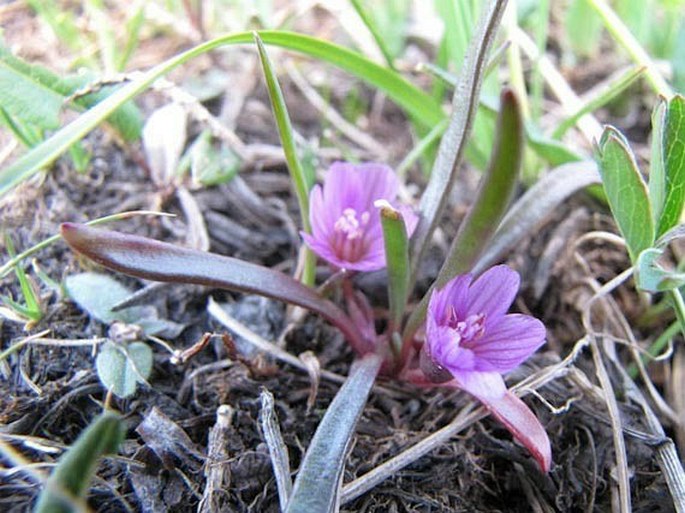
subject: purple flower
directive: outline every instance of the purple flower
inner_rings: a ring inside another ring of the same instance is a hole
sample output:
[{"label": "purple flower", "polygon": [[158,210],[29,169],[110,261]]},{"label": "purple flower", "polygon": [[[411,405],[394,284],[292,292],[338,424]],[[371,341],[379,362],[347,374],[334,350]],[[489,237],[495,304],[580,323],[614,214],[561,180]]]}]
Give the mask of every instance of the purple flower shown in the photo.
[{"label": "purple flower", "polygon": [[318,185],[313,188],[310,194],[310,220],[312,228],[312,234],[301,233],[305,241],[316,254],[338,268],[361,271],[374,271],[386,267],[386,261],[380,215],[373,202],[380,199],[385,200],[402,212],[409,235],[413,232],[417,219],[410,209],[397,206],[396,199],[400,183],[391,168],[382,164],[368,163],[356,165],[344,162],[336,162],[331,165],[323,186]]},{"label": "purple flower", "polygon": [[426,329],[426,339],[421,360],[421,367],[426,376],[437,382],[448,381],[479,399],[534,455],[546,472],[551,464],[551,453],[546,433],[533,414],[523,402],[507,390],[502,375],[516,368],[545,342],[545,326],[537,319],[527,315],[506,313],[518,292],[520,281],[519,275],[507,266],[501,265],[490,269],[474,281],[471,274],[457,276],[442,289],[434,291],[429,302]]}]

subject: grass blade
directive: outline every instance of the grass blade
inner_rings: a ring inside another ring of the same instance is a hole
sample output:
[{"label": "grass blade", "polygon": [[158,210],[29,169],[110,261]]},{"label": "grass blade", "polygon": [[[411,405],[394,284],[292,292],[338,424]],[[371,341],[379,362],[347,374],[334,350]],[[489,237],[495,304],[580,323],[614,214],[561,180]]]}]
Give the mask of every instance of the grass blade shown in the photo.
[{"label": "grass blade", "polygon": [[[309,189],[306,175],[297,153],[297,149],[292,126],[283,94],[263,43],[257,32],[254,32],[254,40],[258,49],[260,60],[266,80],[268,92],[290,175],[295,190],[299,205],[302,225],[305,232],[311,233],[311,226],[309,216]],[[316,263],[315,255],[309,248],[305,248],[304,265],[301,279],[305,285],[313,286],[315,281]]]},{"label": "grass blade", "polygon": [[575,125],[583,116],[592,112],[602,107],[611,101],[631,85],[644,73],[645,69],[643,66],[635,66],[628,70],[614,81],[600,94],[586,103],[573,114],[560,123],[554,131],[552,135],[553,139],[561,139],[566,132]]},{"label": "grass blade", "polygon": [[448,127],[442,139],[428,185],[421,199],[420,208],[421,217],[412,238],[410,248],[411,276],[410,285],[414,280],[424,251],[446,202],[451,187],[456,177],[458,164],[463,154],[479,102],[480,88],[487,63],[487,56],[506,5],[506,0],[491,0],[485,7],[465,62],[460,74],[460,78],[453,97],[453,113]]},{"label": "grass blade", "polygon": [[381,364],[381,358],[374,354],[370,354],[355,363],[347,380],[341,388],[328,408],[309,446],[296,479],[286,513],[304,513],[309,512],[326,513],[336,511],[346,456],[357,423],[360,417]]},{"label": "grass blade", "polygon": [[[16,185],[53,162],[75,142],[81,139],[123,104],[144,91],[158,78],[197,56],[222,46],[238,44],[249,44],[253,42],[253,32],[241,32],[220,37],[201,44],[156,66],[137,79],[119,88],[107,98],[55,133],[51,137],[28,152],[0,173],[0,197]],[[265,44],[273,44],[320,59],[349,72],[385,93],[409,114],[429,128],[444,119],[444,114],[439,104],[427,94],[406,80],[400,75],[375,63],[355,52],[340,46],[312,37],[289,32],[275,31],[260,31],[259,34]]]}]

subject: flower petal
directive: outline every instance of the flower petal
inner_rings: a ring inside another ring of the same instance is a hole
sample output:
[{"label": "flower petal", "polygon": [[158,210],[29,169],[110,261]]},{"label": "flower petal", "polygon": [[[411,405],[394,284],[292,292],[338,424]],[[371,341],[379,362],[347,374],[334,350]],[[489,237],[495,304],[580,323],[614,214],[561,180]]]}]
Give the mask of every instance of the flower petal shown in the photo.
[{"label": "flower petal", "polygon": [[520,283],[520,278],[517,272],[505,265],[499,265],[491,268],[480,276],[470,287],[465,316],[477,314],[485,314],[486,318],[492,319],[505,314],[513,302],[518,291]]},{"label": "flower petal", "polygon": [[447,323],[448,307],[454,307],[456,313],[460,318],[464,318],[465,308],[468,299],[469,287],[473,278],[471,274],[464,274],[456,277],[445,285],[442,289],[433,291],[429,302],[428,315],[434,318],[439,325]]},{"label": "flower petal", "polygon": [[511,432],[515,439],[525,446],[536,460],[543,472],[547,472],[551,469],[552,459],[550,441],[544,428],[538,419],[525,403],[510,391],[506,391],[504,395],[498,398],[476,396],[493,415]]},{"label": "flower petal", "polygon": [[495,323],[488,326],[485,335],[471,345],[464,343],[465,347],[469,347],[476,355],[478,361],[476,365],[477,370],[492,371],[503,373],[511,371],[524,361],[541,346],[545,343],[546,331],[544,325],[536,318],[521,314],[510,314],[502,317]]},{"label": "flower petal", "polygon": [[461,371],[453,372],[453,375],[460,388],[482,401],[489,400],[495,400],[504,396],[507,391],[506,386],[502,377],[499,373],[495,372]]}]

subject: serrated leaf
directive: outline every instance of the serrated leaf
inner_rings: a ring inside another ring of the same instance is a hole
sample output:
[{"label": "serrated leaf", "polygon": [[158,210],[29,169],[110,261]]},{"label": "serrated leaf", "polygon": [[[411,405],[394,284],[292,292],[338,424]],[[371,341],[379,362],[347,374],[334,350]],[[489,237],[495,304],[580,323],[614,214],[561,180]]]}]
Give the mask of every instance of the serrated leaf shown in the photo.
[{"label": "serrated leaf", "polygon": [[666,115],[664,120],[663,135],[664,195],[663,207],[658,225],[657,236],[659,236],[678,224],[685,205],[685,97],[676,94],[668,103]]},{"label": "serrated leaf", "polygon": [[655,237],[655,231],[650,200],[647,187],[640,173],[634,156],[627,142],[620,132],[612,127],[606,127],[599,144],[600,172],[607,197],[612,213],[626,242],[631,259],[634,263],[641,251],[653,245]]},{"label": "serrated leaf", "polygon": [[148,345],[142,342],[133,342],[125,346],[119,346],[111,342],[106,342],[101,348],[96,359],[96,370],[101,381],[106,388],[119,397],[124,398],[133,394],[138,383],[145,382],[149,376],[152,369],[153,357],[152,351]]}]

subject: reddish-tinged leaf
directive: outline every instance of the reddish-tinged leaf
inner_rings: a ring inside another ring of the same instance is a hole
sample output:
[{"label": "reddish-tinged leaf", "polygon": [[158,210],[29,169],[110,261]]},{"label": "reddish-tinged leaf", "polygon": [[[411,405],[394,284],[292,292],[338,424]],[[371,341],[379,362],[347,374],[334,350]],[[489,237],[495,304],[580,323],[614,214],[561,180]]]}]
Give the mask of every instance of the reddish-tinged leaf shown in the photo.
[{"label": "reddish-tinged leaf", "polygon": [[337,327],[359,353],[364,354],[373,350],[370,341],[365,340],[346,314],[331,301],[321,298],[314,290],[303,285],[285,274],[237,259],[177,246],[147,238],[106,230],[94,229],[82,224],[64,223],[61,227],[61,233],[66,242],[76,251],[106,267],[139,278],[165,282],[196,284],[256,294],[280,300],[300,306],[319,314]]},{"label": "reddish-tinged leaf", "polygon": [[493,416],[497,418],[512,434],[514,438],[527,448],[536,460],[543,471],[547,472],[551,469],[552,460],[550,443],[547,433],[537,418],[524,402],[508,390],[503,397],[496,399],[484,397],[477,397]]}]

